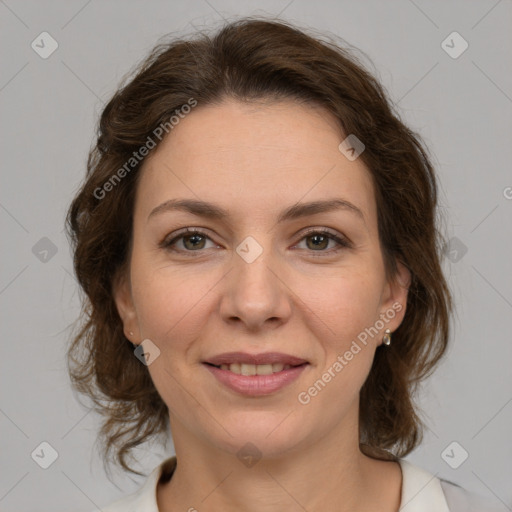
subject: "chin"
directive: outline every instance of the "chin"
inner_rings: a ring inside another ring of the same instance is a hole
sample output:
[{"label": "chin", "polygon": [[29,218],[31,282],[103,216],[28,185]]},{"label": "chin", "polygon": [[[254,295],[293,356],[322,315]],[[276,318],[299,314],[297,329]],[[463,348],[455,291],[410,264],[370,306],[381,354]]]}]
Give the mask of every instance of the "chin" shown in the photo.
[{"label": "chin", "polygon": [[[256,411],[240,415],[233,415],[230,421],[225,420],[222,424],[225,429],[217,429],[214,436],[211,431],[205,433],[218,448],[238,457],[252,450],[267,458],[276,458],[293,449],[303,442],[309,437],[304,429],[304,422],[300,423],[294,415],[286,416],[290,413],[276,413]],[[211,428],[211,422],[207,426]]]}]

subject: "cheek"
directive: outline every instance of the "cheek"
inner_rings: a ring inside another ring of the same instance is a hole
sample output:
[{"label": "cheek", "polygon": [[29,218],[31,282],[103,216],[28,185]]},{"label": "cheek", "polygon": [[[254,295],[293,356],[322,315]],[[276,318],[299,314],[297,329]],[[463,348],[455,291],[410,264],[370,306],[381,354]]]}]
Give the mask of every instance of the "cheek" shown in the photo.
[{"label": "cheek", "polygon": [[367,334],[378,318],[379,293],[377,277],[366,272],[365,276],[353,274],[349,277],[330,280],[321,293],[310,294],[308,298],[310,308],[315,314],[308,315],[310,319],[320,317],[322,321],[308,327],[314,332],[318,343],[322,347],[323,358],[307,383],[297,401],[303,409],[311,414],[306,421],[314,422],[321,416],[326,424],[333,425],[344,415],[358,398],[360,390],[369,374],[375,353],[375,345],[378,339]]},{"label": "cheek", "polygon": [[194,341],[200,338],[205,329],[205,324],[209,318],[208,303],[205,296],[214,283],[210,283],[209,278],[205,280],[182,269],[169,267],[149,270],[147,266],[138,268],[145,268],[144,272],[134,273],[132,287],[142,339],[148,338],[155,343],[160,351],[159,356],[148,368],[152,380],[157,390],[169,409],[175,412],[194,409],[197,405],[184,390],[185,384],[196,369],[186,364],[193,361]]},{"label": "cheek", "polygon": [[319,338],[329,340],[331,345],[338,350],[344,347],[361,332],[373,325],[378,318],[378,311],[380,300],[380,279],[369,269],[365,272],[355,272],[353,268],[343,272],[341,276],[317,280],[313,283],[310,281],[297,288],[297,294],[302,300],[304,304],[304,315],[311,322],[310,329],[318,334]]},{"label": "cheek", "polygon": [[132,286],[136,310],[142,336],[154,340],[158,345],[167,350],[179,350],[190,340],[195,339],[199,334],[208,316],[207,306],[208,302],[207,298],[208,290],[214,286],[215,280],[212,276],[204,273],[200,277],[191,270],[177,267],[154,268],[141,262],[138,268],[142,270],[132,275]]}]

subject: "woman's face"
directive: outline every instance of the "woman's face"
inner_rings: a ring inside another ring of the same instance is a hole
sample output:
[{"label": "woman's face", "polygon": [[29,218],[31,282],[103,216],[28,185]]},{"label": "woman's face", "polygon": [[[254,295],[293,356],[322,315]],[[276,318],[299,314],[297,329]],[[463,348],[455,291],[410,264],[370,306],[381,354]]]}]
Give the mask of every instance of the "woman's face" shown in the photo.
[{"label": "woman's face", "polygon": [[[360,158],[349,160],[338,148],[344,137],[328,112],[292,102],[245,104],[228,99],[219,105],[194,108],[145,160],[136,195],[132,249],[129,276],[116,287],[115,297],[128,339],[142,344],[149,356],[148,369],[158,391],[170,411],[171,427],[176,443],[181,435],[234,454],[249,441],[269,457],[312,444],[326,436],[338,437],[348,430],[356,434],[359,392],[369,372],[375,352],[387,327],[394,332],[404,316],[409,274],[400,264],[400,284],[387,283],[378,236],[376,207],[370,175]],[[244,353],[231,357],[232,366],[214,368],[206,362],[221,364],[215,357],[231,352]],[[171,207],[175,200],[195,201],[197,213]],[[311,203],[337,200],[342,206],[327,208],[305,208]],[[237,366],[237,362],[249,364],[252,356],[264,354],[261,367]],[[303,366],[279,369],[293,355]],[[215,214],[204,202],[225,213],[224,218]],[[184,229],[201,231],[199,235],[183,233]],[[239,371],[263,375],[236,375]],[[266,359],[269,352],[282,354]]]}]

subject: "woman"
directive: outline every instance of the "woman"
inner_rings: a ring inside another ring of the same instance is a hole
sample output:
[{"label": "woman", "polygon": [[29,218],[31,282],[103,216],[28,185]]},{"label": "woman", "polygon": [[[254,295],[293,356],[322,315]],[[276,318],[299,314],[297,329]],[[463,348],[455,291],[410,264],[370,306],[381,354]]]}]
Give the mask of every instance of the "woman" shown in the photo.
[{"label": "woman", "polygon": [[171,511],[292,510],[325,511],[472,510],[477,498],[454,484],[444,481],[402,459],[421,442],[422,425],[412,398],[417,385],[444,355],[450,335],[451,296],[440,266],[441,237],[436,224],[437,187],[435,173],[420,140],[394,115],[382,87],[345,49],[313,37],[283,22],[245,19],[227,25],[218,34],[158,45],[132,79],[113,96],[101,115],[97,144],[89,156],[87,178],[69,209],[68,219],[77,277],[87,296],[84,322],[69,351],[70,370],[76,388],[92,397],[106,419],[101,430],[106,460],[112,451],[125,470],[133,448],[155,435],[172,436],[176,454],[155,468],[140,491],[103,510]]}]

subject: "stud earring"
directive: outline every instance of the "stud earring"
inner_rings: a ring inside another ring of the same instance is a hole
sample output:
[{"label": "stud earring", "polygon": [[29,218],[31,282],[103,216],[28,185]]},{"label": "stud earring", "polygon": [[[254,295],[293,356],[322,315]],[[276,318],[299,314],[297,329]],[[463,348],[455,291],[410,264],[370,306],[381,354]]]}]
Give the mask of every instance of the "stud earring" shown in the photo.
[{"label": "stud earring", "polygon": [[389,346],[391,342],[391,333],[390,329],[386,329],[382,340],[385,345]]},{"label": "stud earring", "polygon": [[132,336],[135,334],[131,331],[129,331],[129,334]]}]

